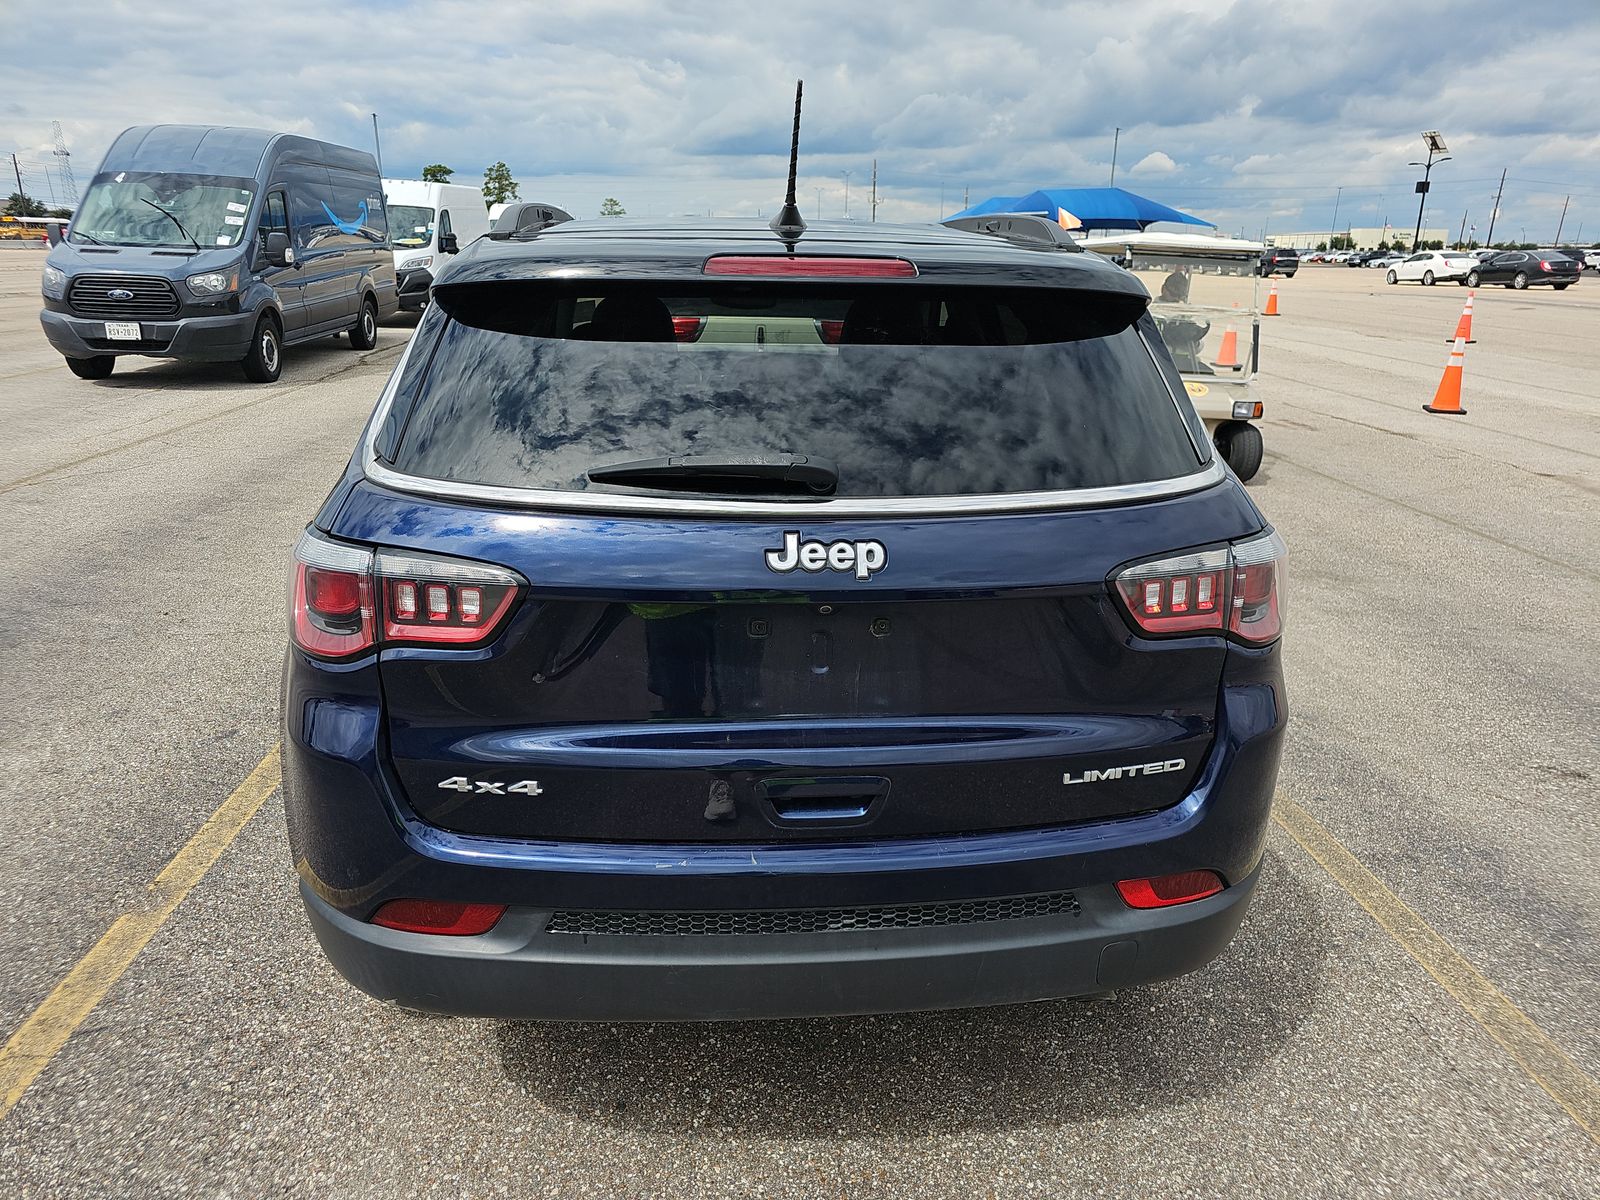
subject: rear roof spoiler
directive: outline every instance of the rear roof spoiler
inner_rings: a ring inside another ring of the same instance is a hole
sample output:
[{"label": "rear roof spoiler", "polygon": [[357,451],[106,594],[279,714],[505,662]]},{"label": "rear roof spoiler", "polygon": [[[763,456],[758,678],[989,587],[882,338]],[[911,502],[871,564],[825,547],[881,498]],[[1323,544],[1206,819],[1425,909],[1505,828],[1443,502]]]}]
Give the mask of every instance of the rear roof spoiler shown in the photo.
[{"label": "rear roof spoiler", "polygon": [[1022,247],[1037,249],[1064,250],[1078,252],[1082,249],[1057,222],[1042,216],[1022,214],[993,214],[989,215],[950,218],[941,223],[947,227],[969,232],[995,236]]}]

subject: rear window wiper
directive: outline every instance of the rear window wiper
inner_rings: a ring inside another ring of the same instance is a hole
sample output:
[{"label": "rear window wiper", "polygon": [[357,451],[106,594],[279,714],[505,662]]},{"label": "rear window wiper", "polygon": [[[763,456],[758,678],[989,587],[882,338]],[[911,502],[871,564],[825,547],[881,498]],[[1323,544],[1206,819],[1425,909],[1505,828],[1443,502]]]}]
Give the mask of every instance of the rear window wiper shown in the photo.
[{"label": "rear window wiper", "polygon": [[198,252],[202,249],[199,244],[175,215],[146,198],[140,197],[141,201],[145,203],[173,222],[179,230],[191,243]]},{"label": "rear window wiper", "polygon": [[761,495],[790,494],[821,497],[834,495],[838,482],[838,469],[831,461],[815,456],[791,454],[720,455],[684,455],[634,461],[591,469],[586,478],[595,483],[663,489]]}]

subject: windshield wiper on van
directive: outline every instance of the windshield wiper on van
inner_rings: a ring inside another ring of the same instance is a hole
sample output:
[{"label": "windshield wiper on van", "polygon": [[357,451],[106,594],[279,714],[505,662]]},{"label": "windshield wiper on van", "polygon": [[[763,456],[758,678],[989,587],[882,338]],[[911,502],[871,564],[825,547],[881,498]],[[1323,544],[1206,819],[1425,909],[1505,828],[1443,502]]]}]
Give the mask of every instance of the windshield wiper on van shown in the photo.
[{"label": "windshield wiper on van", "polygon": [[191,242],[197,252],[201,250],[201,246],[193,237],[174,214],[162,208],[147,198],[140,196],[141,202],[145,203],[173,222],[184,236]]},{"label": "windshield wiper on van", "polygon": [[595,483],[663,489],[761,495],[786,494],[821,497],[834,495],[838,482],[838,469],[831,461],[815,456],[791,454],[757,454],[720,456],[686,455],[633,461],[589,470],[586,478]]}]

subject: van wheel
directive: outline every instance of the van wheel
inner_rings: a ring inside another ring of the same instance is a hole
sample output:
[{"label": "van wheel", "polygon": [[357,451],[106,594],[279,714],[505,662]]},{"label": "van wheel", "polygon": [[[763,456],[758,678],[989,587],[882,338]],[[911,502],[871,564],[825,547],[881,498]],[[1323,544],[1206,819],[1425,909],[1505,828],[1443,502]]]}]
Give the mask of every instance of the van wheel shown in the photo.
[{"label": "van wheel", "polygon": [[1261,431],[1249,423],[1229,421],[1221,423],[1215,432],[1214,440],[1217,450],[1242,481],[1251,479],[1258,471],[1263,459],[1264,443]]},{"label": "van wheel", "polygon": [[249,381],[259,383],[269,383],[277,381],[281,373],[281,334],[275,317],[268,312],[260,318],[253,334],[250,351],[241,361],[242,372]]},{"label": "van wheel", "polygon": [[349,331],[351,348],[360,351],[371,350],[377,345],[377,310],[374,301],[369,297],[363,300],[358,321]]},{"label": "van wheel", "polygon": [[88,358],[75,358],[67,357],[65,360],[70,371],[79,378],[90,380],[98,380],[107,378],[112,374],[115,363],[115,355],[99,355]]}]

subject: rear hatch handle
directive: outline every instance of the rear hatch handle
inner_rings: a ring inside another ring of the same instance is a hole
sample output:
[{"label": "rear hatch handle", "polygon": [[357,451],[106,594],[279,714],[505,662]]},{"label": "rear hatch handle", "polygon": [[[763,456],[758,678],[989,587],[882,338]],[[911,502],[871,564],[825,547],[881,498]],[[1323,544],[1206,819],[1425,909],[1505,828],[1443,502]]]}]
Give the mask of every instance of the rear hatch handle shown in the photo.
[{"label": "rear hatch handle", "polygon": [[766,779],[758,783],[757,792],[770,817],[778,824],[863,824],[876,817],[890,790],[890,782],[887,778],[872,776],[816,777]]}]

